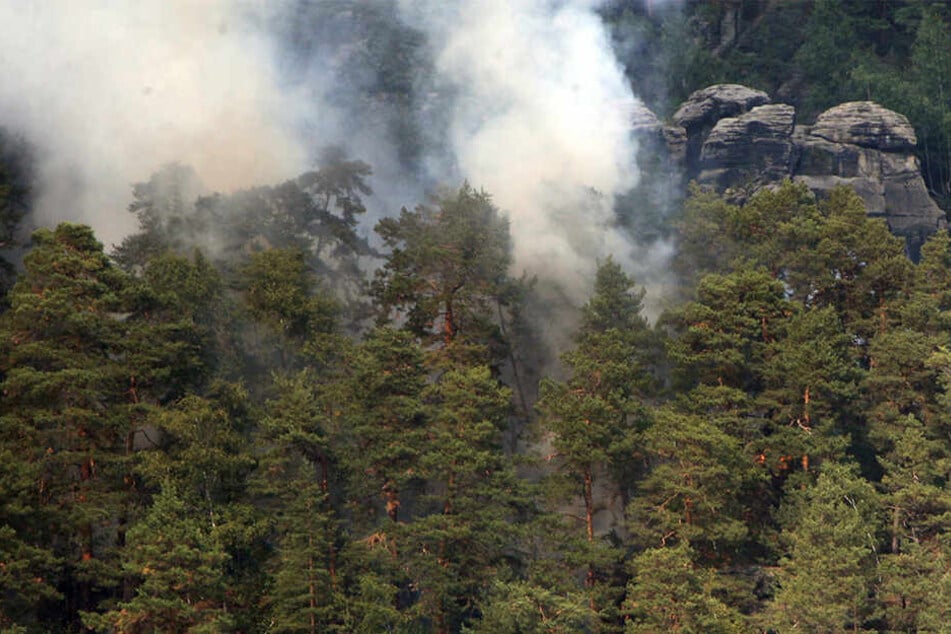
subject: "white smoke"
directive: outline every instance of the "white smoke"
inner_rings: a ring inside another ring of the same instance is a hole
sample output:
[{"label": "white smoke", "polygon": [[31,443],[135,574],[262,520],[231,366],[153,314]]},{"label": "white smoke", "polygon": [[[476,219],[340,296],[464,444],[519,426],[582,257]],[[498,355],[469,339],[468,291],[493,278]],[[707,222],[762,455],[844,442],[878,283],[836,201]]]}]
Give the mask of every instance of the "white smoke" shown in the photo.
[{"label": "white smoke", "polygon": [[436,68],[456,95],[450,133],[458,171],[475,186],[486,189],[510,219],[517,267],[559,283],[573,301],[583,302],[590,291],[597,260],[612,255],[623,264],[633,257],[631,244],[622,231],[614,227],[613,198],[637,184],[636,146],[630,133],[629,108],[635,99],[614,56],[606,32],[592,2],[584,0],[474,0],[450,2],[443,0],[400,0],[404,19],[426,32],[436,51]]},{"label": "white smoke", "polygon": [[125,211],[133,182],[145,181],[160,164],[176,161],[193,166],[210,188],[224,190],[284,179],[306,169],[306,155],[290,126],[297,109],[278,89],[269,41],[258,26],[265,17],[228,0],[73,0],[61,2],[0,2],[0,123],[21,133],[37,147],[40,188],[35,223],[48,224],[67,219],[92,224],[103,243],[116,243],[135,228],[135,217]]},{"label": "white smoke", "polygon": [[359,121],[345,105],[329,106],[345,75],[323,48],[292,78],[282,66],[283,29],[294,17],[295,3],[258,0],[74,0],[70,2],[0,2],[0,123],[23,133],[39,149],[39,198],[34,223],[51,224],[64,219],[89,223],[108,246],[135,230],[135,217],[125,211],[133,183],[144,181],[165,162],[191,165],[209,189],[224,191],[283,180],[310,168],[311,153],[324,144],[345,144],[351,157],[368,160],[377,172],[371,183],[380,195],[371,216],[390,214],[421,201],[421,189],[436,181],[455,186],[464,178],[490,193],[511,221],[517,274],[524,270],[558,286],[575,305],[588,299],[597,261],[611,255],[632,272],[658,268],[615,226],[614,197],[637,184],[636,153],[629,117],[635,102],[592,0],[398,0],[398,18],[425,34],[437,77],[426,76],[425,85],[446,88],[429,114],[422,98],[418,117],[437,116],[440,122],[423,130],[426,183],[412,182],[419,175],[398,164],[395,148],[378,121]]}]

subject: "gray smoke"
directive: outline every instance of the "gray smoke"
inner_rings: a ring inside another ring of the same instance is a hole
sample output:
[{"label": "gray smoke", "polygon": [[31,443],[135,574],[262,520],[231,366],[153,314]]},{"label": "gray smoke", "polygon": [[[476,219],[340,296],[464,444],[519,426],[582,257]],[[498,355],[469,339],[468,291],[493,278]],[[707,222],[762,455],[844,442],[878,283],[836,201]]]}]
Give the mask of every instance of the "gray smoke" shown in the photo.
[{"label": "gray smoke", "polygon": [[371,220],[422,201],[425,192],[440,184],[458,185],[463,179],[490,193],[511,222],[517,273],[526,271],[577,305],[588,297],[597,261],[611,255],[643,281],[664,267],[665,249],[646,250],[615,224],[614,199],[638,184],[637,145],[630,131],[630,113],[636,103],[592,0],[379,0],[349,3],[292,1],[170,0],[36,2],[0,4],[0,123],[20,131],[37,146],[40,187],[36,224],[49,224],[66,219],[90,223],[104,243],[115,244],[135,228],[135,218],[125,210],[133,183],[144,181],[164,163],[191,165],[208,189],[222,191],[281,181],[310,168],[319,148],[337,144],[374,167]]},{"label": "gray smoke", "polygon": [[132,2],[86,0],[51,2],[0,2],[0,122],[24,134],[37,147],[39,188],[35,224],[70,220],[90,223],[104,243],[115,243],[135,228],[135,218],[123,210],[130,199],[131,183],[143,181],[161,164],[176,161],[193,166],[210,188],[224,190],[288,178],[306,167],[306,154],[291,125],[298,112],[296,103],[281,93],[274,70],[272,44],[258,27],[263,15],[226,0],[136,0]]},{"label": "gray smoke", "polygon": [[607,35],[591,0],[476,0],[452,2],[441,0],[400,0],[403,18],[426,33],[434,51],[436,73],[455,95],[448,133],[455,164],[451,165],[474,185],[485,189],[510,218],[517,268],[557,282],[574,302],[582,302],[589,293],[597,260],[612,254],[621,262],[629,263],[635,258],[629,238],[614,225],[613,197],[637,185],[636,145],[630,133],[630,110],[635,99],[614,56]]}]

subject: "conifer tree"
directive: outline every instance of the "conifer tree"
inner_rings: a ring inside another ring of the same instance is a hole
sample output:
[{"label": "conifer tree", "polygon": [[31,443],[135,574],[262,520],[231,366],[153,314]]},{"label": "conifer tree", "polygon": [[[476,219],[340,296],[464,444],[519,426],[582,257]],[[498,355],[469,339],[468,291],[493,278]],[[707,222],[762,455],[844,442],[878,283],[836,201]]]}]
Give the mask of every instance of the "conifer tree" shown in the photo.
[{"label": "conifer tree", "polygon": [[124,563],[126,570],[141,581],[137,586],[134,597],[103,614],[86,613],[83,620],[86,627],[102,630],[113,629],[124,634],[155,632],[216,632],[229,629],[233,624],[225,599],[227,577],[223,568],[228,556],[218,539],[215,525],[206,522],[203,509],[193,507],[186,502],[175,486],[169,480],[157,496],[145,517],[128,532],[128,551]]},{"label": "conifer tree", "polygon": [[629,584],[623,608],[625,613],[625,634],[671,631],[696,634],[707,633],[731,633],[744,631],[740,614],[723,603],[712,592],[712,572],[696,565],[693,560],[694,552],[686,541],[681,541],[676,546],[651,548],[637,555],[632,561],[633,578]]},{"label": "conifer tree", "polygon": [[343,496],[337,485],[343,478],[335,473],[336,459],[333,444],[338,433],[324,394],[315,387],[319,384],[313,370],[306,370],[294,376],[278,379],[279,396],[268,404],[268,415],[263,419],[261,438],[267,445],[268,451],[262,455],[254,484],[256,506],[265,510],[269,518],[275,552],[269,563],[269,571],[273,580],[264,598],[271,630],[281,632],[317,632],[330,631],[344,625],[345,568],[340,554],[342,537],[333,498]]},{"label": "conifer tree", "polygon": [[768,408],[769,422],[764,424],[762,432],[765,437],[756,443],[761,459],[773,472],[785,477],[788,469],[808,471],[823,459],[840,459],[848,445],[850,426],[854,425],[856,416],[851,403],[858,397],[858,383],[862,375],[849,356],[851,339],[833,310],[829,307],[802,310],[788,319],[782,336],[770,344],[764,369],[764,389],[758,400],[760,405]]},{"label": "conifer tree", "polygon": [[503,582],[498,580],[494,585],[479,620],[462,630],[467,633],[502,634],[571,634],[575,632],[595,630],[594,617],[588,607],[588,598],[581,592],[557,592],[543,586],[524,581]]},{"label": "conifer tree", "polygon": [[[252,319],[262,328],[257,332],[251,331],[248,335],[264,334],[256,351],[266,366],[288,371],[299,369],[305,360],[326,364],[333,355],[339,313],[337,303],[318,285],[316,276],[308,266],[304,252],[296,249],[272,249],[252,254],[243,272],[244,301]],[[276,348],[277,354],[269,353]]]},{"label": "conifer tree", "polygon": [[[352,446],[348,454],[347,465],[352,474],[348,493],[362,511],[371,513],[382,503],[390,522],[398,522],[403,491],[418,487],[422,480],[418,462],[426,443],[426,415],[422,399],[427,374],[422,350],[409,333],[388,328],[377,328],[369,334],[355,356],[351,375],[353,400],[352,421],[347,430]],[[376,523],[377,528],[384,533],[388,530]]]},{"label": "conifer tree", "polygon": [[611,602],[595,600],[597,577],[606,574],[611,559],[616,559],[595,534],[595,494],[598,478],[609,481],[600,489],[626,492],[631,483],[622,481],[632,475],[638,435],[647,425],[646,401],[652,391],[657,352],[656,340],[641,313],[644,291],[633,291],[634,283],[610,258],[598,267],[593,296],[583,308],[577,347],[562,357],[572,376],[564,383],[547,380],[542,383],[538,408],[543,417],[542,424],[550,439],[553,452],[548,458],[557,468],[559,478],[566,481],[565,493],[582,499],[584,545],[578,545],[584,554],[578,563],[587,567],[586,586],[591,596],[591,606],[596,610]]},{"label": "conifer tree", "polygon": [[643,435],[644,450],[650,467],[648,473],[640,483],[628,508],[629,529],[635,544],[644,547],[661,547],[686,542],[707,562],[716,562],[722,558],[733,558],[747,537],[748,529],[744,521],[744,499],[739,495],[750,481],[762,477],[755,464],[746,458],[739,442],[700,415],[688,414],[668,405],[657,410],[652,426]]},{"label": "conifer tree", "polygon": [[768,609],[768,624],[779,629],[798,628],[818,632],[863,631],[876,615],[872,595],[880,526],[880,501],[873,487],[862,479],[848,466],[830,462],[825,464],[815,484],[804,489],[791,491],[781,507],[782,537],[787,546],[786,557],[781,561],[778,576],[779,588]]},{"label": "conifer tree", "polygon": [[229,588],[226,598],[226,608],[239,628],[246,627],[249,620],[253,620],[264,572],[261,563],[265,532],[263,519],[249,504],[248,479],[255,465],[248,436],[252,420],[247,394],[241,387],[224,381],[215,381],[205,389],[203,395],[191,394],[155,412],[148,422],[155,427],[154,446],[139,455],[138,472],[148,490],[159,484],[173,487],[189,505],[190,521],[201,523],[208,534],[213,534],[228,558],[222,567],[223,581]]},{"label": "conifer tree", "polygon": [[[46,551],[38,560],[45,567],[56,560],[59,565],[51,580],[64,598],[59,607],[46,610],[46,619],[75,623],[77,611],[93,609],[100,598],[108,596],[122,575],[118,562],[118,541],[112,519],[128,516],[127,508],[138,500],[131,474],[129,441],[137,433],[137,422],[129,412],[136,402],[132,391],[138,370],[129,366],[129,352],[124,334],[133,325],[124,323],[124,294],[131,281],[108,261],[89,227],[64,223],[54,230],[43,229],[34,233],[34,248],[25,260],[26,270],[10,294],[11,307],[0,323],[4,367],[2,413],[0,420],[0,451],[16,456],[23,468],[16,471],[32,480],[29,507],[3,519],[27,552]],[[16,497],[23,480],[9,494]]]},{"label": "conifer tree", "polygon": [[486,597],[495,579],[506,576],[519,556],[519,524],[530,509],[524,491],[501,447],[501,434],[509,420],[511,392],[497,383],[486,366],[463,367],[447,370],[425,393],[429,421],[424,448],[419,458],[419,467],[427,482],[427,493],[418,500],[418,511],[413,521],[398,526],[397,539],[400,559],[418,595],[409,612],[436,632],[458,631],[462,624],[474,617],[476,608]]},{"label": "conifer tree", "polygon": [[378,270],[372,286],[381,324],[393,320],[404,323],[406,328],[425,341],[448,345],[454,341],[491,346],[490,360],[501,359],[504,344],[499,314],[510,299],[514,288],[507,272],[511,263],[511,248],[507,222],[492,203],[489,195],[464,184],[458,191],[436,197],[431,205],[418,206],[414,211],[403,209],[398,218],[384,218],[375,229],[391,252],[382,269]]}]

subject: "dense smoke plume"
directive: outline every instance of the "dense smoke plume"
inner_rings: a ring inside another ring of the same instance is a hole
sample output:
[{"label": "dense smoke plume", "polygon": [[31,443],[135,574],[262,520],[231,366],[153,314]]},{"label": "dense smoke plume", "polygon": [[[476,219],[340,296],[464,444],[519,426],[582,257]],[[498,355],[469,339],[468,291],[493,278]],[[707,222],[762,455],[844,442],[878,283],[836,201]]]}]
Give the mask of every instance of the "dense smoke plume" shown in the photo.
[{"label": "dense smoke plume", "polygon": [[374,166],[371,220],[422,201],[425,193],[439,185],[457,186],[463,179],[490,193],[511,222],[517,275],[526,270],[578,305],[589,295],[597,261],[611,255],[644,281],[657,263],[630,236],[616,225],[614,201],[639,181],[629,117],[636,100],[614,56],[594,0],[382,0],[366,3],[140,0],[130,3],[92,1],[0,6],[0,123],[23,132],[38,148],[40,189],[35,225],[67,219],[90,223],[108,246],[134,229],[134,217],[125,211],[133,183],[144,181],[162,165],[172,161],[192,166],[209,190],[224,191],[283,180],[310,168],[321,146],[338,145]]},{"label": "dense smoke plume", "polygon": [[295,113],[278,88],[270,42],[259,26],[265,18],[225,0],[164,0],[53,2],[0,2],[0,123],[21,133],[37,148],[39,186],[35,225],[68,220],[90,223],[106,244],[115,243],[135,227],[133,216],[125,212],[133,183],[146,180],[157,167],[172,161],[193,165],[209,188],[224,190],[287,178],[306,167],[306,156],[291,126]]},{"label": "dense smoke plume", "polygon": [[459,173],[476,186],[485,188],[509,217],[516,251],[516,268],[558,280],[571,299],[581,302],[590,291],[596,260],[612,254],[623,263],[632,257],[631,244],[621,231],[614,229],[613,198],[637,184],[636,147],[630,134],[629,107],[634,99],[612,52],[605,30],[591,3],[583,0],[555,3],[544,0],[482,0],[448,3],[437,0],[400,0],[404,17],[427,33],[435,54],[436,73],[450,86],[455,98],[448,132]]}]

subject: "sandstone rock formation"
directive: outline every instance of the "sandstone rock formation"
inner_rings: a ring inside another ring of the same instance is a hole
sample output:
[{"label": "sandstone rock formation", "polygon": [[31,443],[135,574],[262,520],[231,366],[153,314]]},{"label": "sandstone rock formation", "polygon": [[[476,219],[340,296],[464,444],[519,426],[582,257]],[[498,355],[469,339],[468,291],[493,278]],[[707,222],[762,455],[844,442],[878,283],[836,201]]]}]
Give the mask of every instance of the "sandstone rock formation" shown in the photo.
[{"label": "sandstone rock formation", "polygon": [[843,143],[890,152],[912,152],[917,144],[915,132],[907,118],[870,101],[844,103],[820,114],[811,129],[811,135],[838,143]]},{"label": "sandstone rock formation", "polygon": [[652,137],[666,140],[671,163],[680,167],[687,178],[726,192],[738,202],[759,188],[789,178],[803,182],[820,197],[839,184],[851,187],[865,200],[869,214],[885,218],[893,232],[905,238],[911,253],[916,253],[924,239],[939,228],[947,228],[946,216],[927,192],[914,151],[916,144],[915,132],[906,117],[872,102],[849,102],[827,110],[810,126],[796,125],[794,107],[784,104],[771,104],[767,93],[736,84],[723,84],[696,91],[674,114],[672,127],[651,122]]},{"label": "sandstone rock formation", "polygon": [[703,142],[717,122],[724,118],[737,116],[757,106],[769,103],[769,97],[765,92],[759,91],[737,84],[720,84],[696,91],[676,111],[672,119],[675,126],[682,128],[687,139],[685,157],[685,167],[690,173],[699,169],[699,159]]},{"label": "sandstone rock formation", "polygon": [[767,93],[736,84],[719,84],[696,91],[679,107],[673,117],[674,123],[686,129],[690,134],[704,127],[712,127],[719,119],[736,116],[757,106],[769,103],[770,99]]},{"label": "sandstone rock formation", "polygon": [[781,104],[759,106],[738,116],[720,119],[703,142],[700,152],[698,182],[713,185],[719,189],[742,186],[751,180],[765,183],[780,180],[788,176],[793,158],[792,134],[794,127],[795,110],[792,106]]},{"label": "sandstone rock formation", "polygon": [[871,102],[850,102],[833,108],[821,114],[813,126],[800,128],[796,134],[799,156],[792,175],[820,194],[840,184],[851,186],[865,201],[869,214],[884,217],[894,232],[905,237],[912,246],[918,244],[938,228],[946,226],[945,215],[930,197],[920,173],[919,163],[913,153],[916,143],[915,133],[906,117]]}]

